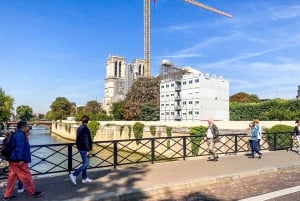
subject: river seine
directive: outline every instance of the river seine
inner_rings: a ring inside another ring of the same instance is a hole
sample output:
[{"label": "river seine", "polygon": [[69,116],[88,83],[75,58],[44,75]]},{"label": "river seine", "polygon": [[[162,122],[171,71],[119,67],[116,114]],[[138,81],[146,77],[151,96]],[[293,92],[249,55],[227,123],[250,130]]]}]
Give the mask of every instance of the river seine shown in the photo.
[{"label": "river seine", "polygon": [[48,144],[67,143],[74,143],[74,141],[68,140],[55,135],[51,135],[50,131],[51,130],[46,127],[42,126],[33,126],[31,130],[30,129],[29,139],[30,145],[39,145]]}]

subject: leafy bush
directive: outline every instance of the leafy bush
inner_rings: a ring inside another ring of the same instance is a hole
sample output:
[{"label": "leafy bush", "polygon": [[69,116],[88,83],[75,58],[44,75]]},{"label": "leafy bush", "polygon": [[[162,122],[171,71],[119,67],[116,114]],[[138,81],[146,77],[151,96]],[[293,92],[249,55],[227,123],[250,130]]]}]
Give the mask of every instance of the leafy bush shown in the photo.
[{"label": "leafy bush", "polygon": [[143,139],[143,134],[144,124],[140,123],[141,122],[136,122],[133,126],[133,131],[136,141],[137,145],[139,145],[139,142],[140,144],[142,137]]},{"label": "leafy bush", "polygon": [[156,126],[152,125],[150,127],[150,132],[152,136],[155,136],[156,132]]},{"label": "leafy bush", "polygon": [[273,120],[273,121],[288,120],[292,120],[300,118],[300,99],[285,100],[283,99],[273,99],[267,101],[256,103],[246,103],[230,102],[230,120],[234,121],[254,119],[258,118],[258,119],[266,121]]},{"label": "leafy bush", "polygon": [[120,136],[122,136],[123,131],[125,127],[125,125],[121,125],[119,129],[120,133]]},{"label": "leafy bush", "polygon": [[[290,146],[291,141],[291,135],[294,127],[285,125],[278,124],[269,129],[265,129],[266,131],[265,138],[269,145],[269,149],[272,150],[285,149]],[[276,148],[275,146],[276,143]]]},{"label": "leafy bush", "polygon": [[[170,137],[172,136],[172,127],[168,127],[168,125],[166,128],[167,136]],[[168,139],[167,142],[167,147],[170,148],[170,139]]]},{"label": "leafy bush", "polygon": [[132,129],[131,125],[128,125],[128,136],[129,140],[131,137]]},{"label": "leafy bush", "polygon": [[198,155],[199,150],[201,141],[202,141],[205,136],[205,133],[207,129],[207,127],[201,126],[198,126],[190,128],[190,132],[189,132],[191,137],[192,155],[194,156]]},{"label": "leafy bush", "polygon": [[100,123],[96,121],[91,121],[88,123],[88,127],[91,133],[92,137],[93,140],[95,136],[98,129],[99,129],[100,125]]}]

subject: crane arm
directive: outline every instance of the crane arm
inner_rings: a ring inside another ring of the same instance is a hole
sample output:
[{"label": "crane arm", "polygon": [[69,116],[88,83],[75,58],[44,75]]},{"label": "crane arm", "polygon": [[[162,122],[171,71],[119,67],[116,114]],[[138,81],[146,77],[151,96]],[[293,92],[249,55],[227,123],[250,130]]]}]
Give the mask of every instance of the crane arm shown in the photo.
[{"label": "crane arm", "polygon": [[231,18],[233,17],[232,15],[219,10],[206,5],[201,3],[194,0],[183,0],[186,2],[194,5],[205,9],[218,14]]}]

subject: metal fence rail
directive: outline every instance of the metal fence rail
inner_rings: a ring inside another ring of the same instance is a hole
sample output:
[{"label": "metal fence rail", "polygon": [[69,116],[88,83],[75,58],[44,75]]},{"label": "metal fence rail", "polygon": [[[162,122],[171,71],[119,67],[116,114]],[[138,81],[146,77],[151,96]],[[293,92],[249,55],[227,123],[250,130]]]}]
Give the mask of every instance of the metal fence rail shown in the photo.
[{"label": "metal fence rail", "polygon": [[[140,163],[152,163],[164,161],[180,160],[184,160],[189,157],[208,156],[207,145],[204,136],[176,136],[174,137],[161,137],[145,138],[140,140],[132,139],[125,140],[103,141],[93,142],[93,152],[90,161],[90,168],[114,167]],[[81,158],[75,143],[68,143],[66,144],[57,144],[35,145],[31,146],[32,163],[30,163],[30,168],[33,175],[53,174],[54,173],[69,172],[77,168],[81,165]],[[239,134],[224,134],[219,136],[219,141],[216,145],[216,152],[220,155],[235,154],[249,152],[248,142],[249,138],[245,133]],[[261,150],[268,150],[272,151],[286,149],[292,149],[297,145],[297,141],[291,137],[291,133],[269,133],[262,136],[261,143]],[[2,168],[0,178],[7,178],[7,168]]]}]

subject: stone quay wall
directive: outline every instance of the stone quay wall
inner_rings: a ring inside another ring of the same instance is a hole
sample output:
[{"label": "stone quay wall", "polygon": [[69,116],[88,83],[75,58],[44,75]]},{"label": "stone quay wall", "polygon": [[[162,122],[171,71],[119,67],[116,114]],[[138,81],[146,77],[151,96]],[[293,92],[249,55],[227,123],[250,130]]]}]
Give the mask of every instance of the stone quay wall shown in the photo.
[{"label": "stone quay wall", "polygon": [[[196,126],[207,126],[207,121],[191,122],[170,122],[148,121],[147,122],[139,121],[145,125],[143,134],[143,138],[167,137],[166,126],[172,127],[172,137],[181,136],[189,136],[189,128]],[[96,141],[105,141],[118,140],[135,139],[133,132],[132,130],[130,139],[129,136],[129,125],[131,129],[136,121],[99,121],[100,125],[100,129],[98,129],[93,140]],[[76,137],[76,129],[80,126],[80,122],[70,121],[58,121],[52,123],[52,134],[54,134],[67,139],[75,141]],[[216,121],[215,123],[220,130],[220,134],[232,134],[236,133],[243,134],[249,133],[248,124],[249,126],[250,121]],[[164,146],[160,146],[156,147],[156,153],[164,153],[165,156],[171,156],[176,157],[176,150],[182,150],[182,139],[178,138],[173,138],[168,144],[166,139],[163,143]],[[147,146],[138,145],[135,143],[131,143],[125,142],[126,146],[121,149],[131,151],[134,150],[138,150],[143,153],[149,153],[151,145],[151,140],[142,143]],[[270,128],[275,125],[280,124],[294,126],[294,121],[263,121],[259,123],[263,129]],[[234,142],[225,137],[221,137],[219,140],[229,146],[223,146],[221,151],[226,154],[228,148],[233,146]],[[247,146],[245,143],[249,137],[245,135],[240,141],[240,146]],[[150,126],[156,126],[156,133],[153,137],[150,132]],[[202,143],[201,147],[202,151],[207,149],[206,143]],[[261,144],[265,144],[264,148],[268,149],[268,145],[262,140]],[[123,124],[124,128],[121,136],[120,132],[120,128]],[[163,140],[157,139],[154,143],[162,143]],[[187,148],[191,149],[191,145]],[[170,149],[167,147],[173,147]],[[178,155],[183,153],[177,153]]]}]

